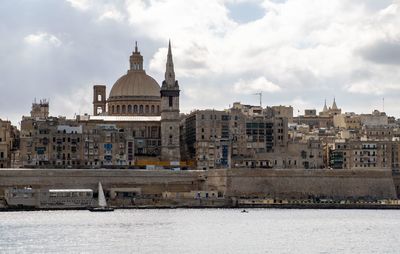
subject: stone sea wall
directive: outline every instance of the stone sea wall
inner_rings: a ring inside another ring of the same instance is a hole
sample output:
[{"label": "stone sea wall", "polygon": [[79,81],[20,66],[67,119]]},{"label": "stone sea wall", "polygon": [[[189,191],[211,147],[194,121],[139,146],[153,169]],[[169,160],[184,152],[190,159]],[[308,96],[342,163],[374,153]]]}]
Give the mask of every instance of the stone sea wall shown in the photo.
[{"label": "stone sea wall", "polygon": [[97,190],[98,181],[102,183],[104,189],[117,188],[140,188],[144,195],[160,195],[164,192],[170,192],[174,193],[196,191],[216,191],[224,193],[224,197],[229,199],[233,197],[299,199],[316,198],[355,199],[360,198],[383,199],[397,199],[395,184],[391,172],[382,170],[343,170],[339,171],[325,170],[313,170],[293,169],[289,170],[253,169],[224,169],[205,171],[178,171],[156,170],[107,170],[41,169],[1,169],[0,174],[0,197],[6,188],[13,187],[23,188],[29,186],[40,189],[89,188]]},{"label": "stone sea wall", "polygon": [[343,170],[339,171],[325,170],[265,170],[257,169],[253,170],[237,169],[228,170],[227,179],[227,195],[232,196],[263,197],[289,199],[304,199],[318,197],[322,198],[347,199],[371,198],[372,199],[396,199],[397,195],[391,171],[377,170]]}]

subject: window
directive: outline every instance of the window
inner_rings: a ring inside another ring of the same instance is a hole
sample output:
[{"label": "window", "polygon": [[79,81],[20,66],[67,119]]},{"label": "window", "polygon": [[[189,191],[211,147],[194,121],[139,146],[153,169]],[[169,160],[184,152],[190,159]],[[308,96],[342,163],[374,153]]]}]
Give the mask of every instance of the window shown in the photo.
[{"label": "window", "polygon": [[145,108],[145,113],[149,113],[149,105],[146,105]]},{"label": "window", "polygon": [[100,101],[102,101],[102,95],[100,94],[98,94],[97,100]]},{"label": "window", "polygon": [[117,112],[115,113],[119,114],[120,112],[120,107],[121,106],[117,105],[116,110]]},{"label": "window", "polygon": [[128,113],[132,113],[132,105],[128,105]]},{"label": "window", "polygon": [[138,113],[138,106],[136,105],[134,105],[133,109],[134,113]]},{"label": "window", "polygon": [[154,114],[155,112],[155,108],[153,104],[151,107],[151,113]]},{"label": "window", "polygon": [[125,114],[126,112],[126,106],[124,105],[122,105],[122,113]]},{"label": "window", "polygon": [[139,108],[139,113],[143,113],[143,105],[140,105]]},{"label": "window", "polygon": [[173,97],[171,96],[169,96],[169,107],[172,107],[173,105]]}]

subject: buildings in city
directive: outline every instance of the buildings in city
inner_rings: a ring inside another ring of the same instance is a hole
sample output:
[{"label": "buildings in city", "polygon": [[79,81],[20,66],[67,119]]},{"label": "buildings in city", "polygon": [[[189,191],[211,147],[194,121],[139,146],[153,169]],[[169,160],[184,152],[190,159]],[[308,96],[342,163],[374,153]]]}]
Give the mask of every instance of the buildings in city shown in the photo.
[{"label": "buildings in city", "polygon": [[64,117],[49,117],[49,103],[44,100],[39,103],[33,103],[30,116],[24,116],[21,123],[21,160],[24,167],[131,167],[140,165],[165,166],[180,166],[180,160],[179,125],[180,121],[179,102],[179,85],[175,77],[172,55],[171,44],[169,44],[166,64],[165,79],[160,87],[156,80],[147,75],[143,67],[143,59],[136,44],[135,49],[130,58],[130,67],[126,74],[119,78],[112,87],[107,99],[105,85],[94,85],[93,90],[93,115],[81,115],[72,120]]},{"label": "buildings in city", "polygon": [[15,126],[12,126],[10,121],[5,121],[0,119],[0,168],[9,168],[14,166],[15,164],[15,160],[17,151],[19,144],[19,132]]},{"label": "buildings in city", "polygon": [[307,109],[305,110],[303,115],[298,115],[298,116],[294,118],[294,122],[300,124],[304,124],[310,126],[310,128],[314,129],[314,128],[318,129],[319,128],[330,128],[334,126],[334,120],[333,120],[335,115],[341,114],[341,109],[337,107],[336,100],[334,99],[331,107],[327,108],[326,100],[322,111],[317,114],[317,110],[315,109]]},{"label": "buildings in city", "polygon": [[153,78],[147,74],[143,67],[143,58],[136,44],[129,60],[129,68],[126,74],[122,75],[111,88],[107,97],[107,85],[93,85],[93,114],[78,115],[75,119],[49,116],[50,106],[47,100],[34,101],[29,116],[22,117],[20,134],[8,121],[0,121],[0,167],[79,168],[148,168],[197,169],[202,170],[239,167],[246,168],[257,168],[348,169],[373,168],[380,169],[398,169],[400,133],[399,121],[377,110],[370,114],[342,113],[335,98],[329,108],[326,103],[320,113],[315,109],[306,109],[302,115],[293,116],[293,106],[275,105],[265,107],[234,102],[232,107],[221,110],[194,110],[187,114],[181,114],[179,105],[180,87],[175,75],[171,44],[168,47],[164,80],[161,85]]},{"label": "buildings in city", "polygon": [[323,168],[323,149],[321,145],[313,140],[288,140],[288,122],[290,118],[278,112],[270,114],[273,110],[284,106],[273,107],[264,109],[257,106],[244,105],[239,103],[234,103],[232,108],[223,111],[215,110],[197,110],[184,117],[181,123],[181,132],[182,156],[189,160],[194,160],[197,169],[208,169],[229,167],[270,168]]}]

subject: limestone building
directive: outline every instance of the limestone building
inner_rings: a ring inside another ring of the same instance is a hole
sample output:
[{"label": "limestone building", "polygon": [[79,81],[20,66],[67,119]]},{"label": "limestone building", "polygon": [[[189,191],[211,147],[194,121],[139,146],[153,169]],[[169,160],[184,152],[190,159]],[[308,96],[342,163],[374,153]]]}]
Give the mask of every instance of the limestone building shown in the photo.
[{"label": "limestone building", "polygon": [[328,116],[333,117],[335,115],[341,114],[341,109],[337,106],[335,98],[334,99],[331,107],[328,108],[325,99],[325,103],[322,112],[319,113],[320,116]]},{"label": "limestone building", "polygon": [[341,140],[337,140],[334,145],[329,154],[330,158],[330,167],[334,169],[347,169],[370,168],[389,169],[393,167],[392,157],[393,145],[396,144],[391,142],[385,141],[361,141],[351,140],[347,141]]},{"label": "limestone building", "polygon": [[[147,74],[146,73],[143,67],[143,58],[136,43],[135,49],[129,59],[130,67],[126,74],[119,78],[112,87],[108,98],[106,98],[106,86],[102,85],[98,85],[94,86],[93,103],[94,110],[93,115],[98,116],[160,116],[160,104],[161,100],[160,91],[160,87],[156,80]],[[169,50],[170,56],[172,60],[172,52]]]},{"label": "limestone building", "polygon": [[15,152],[18,148],[19,142],[18,144],[19,140],[18,135],[19,137],[18,131],[16,127],[12,126],[10,121],[4,121],[0,119],[0,168],[9,168],[14,166],[12,162],[15,162]]},{"label": "limestone building", "polygon": [[63,117],[49,117],[49,105],[47,101],[32,104],[31,116],[24,117],[21,124],[22,136],[21,156],[24,166],[35,167],[131,167],[144,165],[163,166],[180,166],[179,123],[179,86],[175,76],[171,46],[169,42],[165,76],[162,87],[151,76],[147,75],[143,67],[143,57],[138,49],[137,44],[129,59],[129,70],[114,83],[107,99],[105,85],[94,85],[93,90],[93,115],[84,115],[78,116],[74,119],[67,119]]},{"label": "limestone building", "polygon": [[108,99],[106,99],[106,86],[94,86],[94,99],[93,103],[94,111],[94,117],[83,118],[88,124],[111,123],[115,123],[118,129],[122,129],[125,133],[126,138],[130,139],[128,145],[134,154],[126,161],[129,165],[133,164],[133,159],[134,155],[145,157],[146,160],[154,160],[169,162],[178,166],[180,161],[179,128],[179,86],[175,76],[171,46],[169,42],[166,66],[165,77],[161,88],[155,79],[147,75],[143,67],[143,57],[138,50],[137,43],[135,46],[135,50],[130,57],[130,68],[127,73],[117,80],[111,89]]},{"label": "limestone building", "polygon": [[346,113],[344,114],[338,114],[333,116],[334,127],[336,128],[350,130],[357,130],[361,129],[362,125],[361,124],[361,120],[360,116],[354,113]]},{"label": "limestone building", "polygon": [[274,117],[269,115],[270,110],[258,110],[258,106],[243,105],[236,102],[231,109],[225,110],[197,110],[192,112],[182,120],[181,124],[182,136],[181,134],[182,154],[188,160],[194,159],[196,169],[206,170],[208,169],[230,167],[242,167],[253,168],[257,167],[270,168],[320,168],[324,167],[323,153],[323,148],[321,144],[318,140],[309,140],[298,142],[288,141],[288,118],[284,117]]}]

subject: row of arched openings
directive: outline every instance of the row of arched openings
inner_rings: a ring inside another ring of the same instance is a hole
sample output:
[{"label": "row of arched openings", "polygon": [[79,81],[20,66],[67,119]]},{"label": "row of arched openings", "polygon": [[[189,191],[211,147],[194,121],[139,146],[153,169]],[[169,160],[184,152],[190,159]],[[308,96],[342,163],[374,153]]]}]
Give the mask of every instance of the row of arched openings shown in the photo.
[{"label": "row of arched openings", "polygon": [[114,114],[124,114],[128,113],[129,114],[133,113],[140,114],[144,113],[147,114],[159,114],[160,110],[160,106],[158,104],[157,106],[153,105],[126,105],[112,105],[111,108],[111,112]]}]

